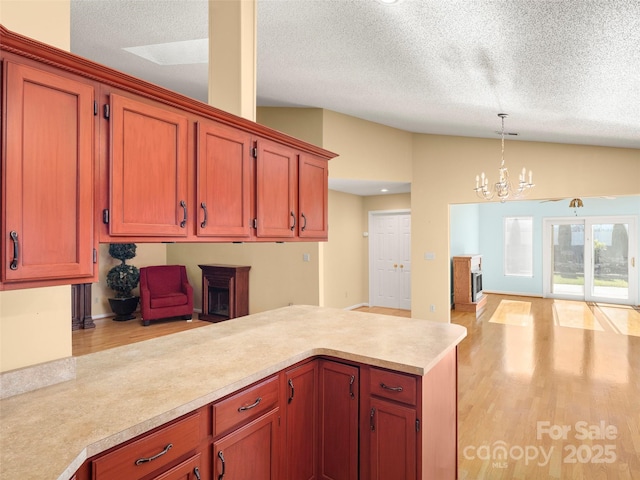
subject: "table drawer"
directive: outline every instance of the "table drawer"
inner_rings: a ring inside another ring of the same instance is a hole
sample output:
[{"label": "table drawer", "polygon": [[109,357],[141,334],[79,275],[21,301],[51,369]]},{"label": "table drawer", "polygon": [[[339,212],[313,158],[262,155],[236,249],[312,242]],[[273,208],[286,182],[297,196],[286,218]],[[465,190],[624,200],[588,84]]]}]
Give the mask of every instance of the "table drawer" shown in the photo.
[{"label": "table drawer", "polygon": [[375,368],[371,368],[370,373],[370,390],[371,394],[376,396],[390,399],[410,405],[416,405],[417,380],[414,376]]},{"label": "table drawer", "polygon": [[270,378],[213,405],[214,436],[224,433],[236,427],[249,420],[254,418],[276,406],[278,402],[278,391],[279,381],[277,376]]},{"label": "table drawer", "polygon": [[200,427],[200,414],[199,412],[150,434],[146,435],[126,445],[98,458],[92,462],[94,480],[105,480],[122,479],[133,480],[141,478],[152,472],[157,470],[190,452],[198,448],[201,436]]}]

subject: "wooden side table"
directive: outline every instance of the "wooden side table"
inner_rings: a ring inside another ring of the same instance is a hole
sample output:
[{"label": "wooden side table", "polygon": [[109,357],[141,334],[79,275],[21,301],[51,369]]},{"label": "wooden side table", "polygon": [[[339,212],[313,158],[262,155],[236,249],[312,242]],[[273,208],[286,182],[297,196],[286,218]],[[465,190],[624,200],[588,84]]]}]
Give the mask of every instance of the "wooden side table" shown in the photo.
[{"label": "wooden side table", "polygon": [[199,319],[212,322],[218,322],[246,315],[249,313],[249,274],[250,266],[225,265],[210,264],[212,265],[199,265],[202,271],[202,312],[199,316]]}]

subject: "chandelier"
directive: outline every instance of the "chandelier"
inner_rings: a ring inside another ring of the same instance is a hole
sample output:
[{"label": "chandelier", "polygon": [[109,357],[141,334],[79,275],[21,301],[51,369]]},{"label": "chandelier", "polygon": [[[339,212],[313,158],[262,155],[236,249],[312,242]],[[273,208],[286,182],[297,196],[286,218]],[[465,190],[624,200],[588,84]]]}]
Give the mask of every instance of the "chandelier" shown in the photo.
[{"label": "chandelier", "polygon": [[476,186],[474,190],[479,197],[488,200],[492,200],[496,195],[501,202],[505,202],[507,198],[519,198],[526,194],[531,188],[535,186],[532,181],[532,170],[528,171],[528,182],[526,177],[527,173],[524,167],[519,175],[519,180],[516,186],[511,183],[508,171],[504,159],[504,120],[508,115],[504,113],[498,114],[502,121],[502,128],[501,132],[502,146],[501,165],[499,171],[499,180],[490,187],[488,178],[483,171],[480,176],[476,175]]}]

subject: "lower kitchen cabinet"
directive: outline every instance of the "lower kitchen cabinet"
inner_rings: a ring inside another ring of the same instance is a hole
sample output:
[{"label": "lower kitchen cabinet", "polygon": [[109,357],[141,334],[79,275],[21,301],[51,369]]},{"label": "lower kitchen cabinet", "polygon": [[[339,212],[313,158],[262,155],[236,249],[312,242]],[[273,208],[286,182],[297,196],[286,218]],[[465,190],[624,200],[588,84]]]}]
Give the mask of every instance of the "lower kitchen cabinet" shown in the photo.
[{"label": "lower kitchen cabinet", "polygon": [[319,380],[320,408],[319,429],[320,441],[319,468],[319,478],[323,480],[357,480],[358,476],[359,385],[359,367],[326,360],[320,360]]},{"label": "lower kitchen cabinet", "polygon": [[279,430],[279,411],[277,408],[214,442],[213,447],[213,478],[217,480],[278,480],[280,431]]},{"label": "lower kitchen cabinet", "polygon": [[370,447],[369,452],[370,480],[415,480],[417,473],[417,449],[416,410],[413,408],[378,399],[372,398],[369,405],[370,419]]},{"label": "lower kitchen cabinet", "polygon": [[201,454],[197,454],[192,457],[179,464],[165,472],[153,478],[153,480],[202,480]]},{"label": "lower kitchen cabinet", "polygon": [[285,413],[285,438],[284,471],[286,480],[316,480],[316,475],[318,436],[318,361],[314,360],[285,372],[286,390],[286,399],[283,403],[283,409]]},{"label": "lower kitchen cabinet", "polygon": [[[195,472],[201,469],[198,449],[201,441],[202,411],[197,412],[149,434],[143,436],[93,460],[91,466],[93,480],[103,480],[122,479],[133,480],[147,478],[167,480],[172,479],[197,479]],[[189,459],[181,462],[182,457]]]},{"label": "lower kitchen cabinet", "polygon": [[257,382],[199,409],[193,413],[88,460],[76,474],[77,480],[152,480],[375,480],[454,480],[457,475],[457,356],[455,348],[449,352],[423,377],[352,362],[345,363],[324,357],[310,359]]}]

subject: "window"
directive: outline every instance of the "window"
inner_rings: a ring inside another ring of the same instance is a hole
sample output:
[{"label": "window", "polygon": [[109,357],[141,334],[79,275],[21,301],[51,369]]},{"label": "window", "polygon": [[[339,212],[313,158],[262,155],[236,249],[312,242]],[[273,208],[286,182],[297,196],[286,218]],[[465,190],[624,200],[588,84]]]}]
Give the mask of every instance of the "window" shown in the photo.
[{"label": "window", "polygon": [[507,276],[523,276],[532,277],[533,253],[533,217],[505,217],[504,222],[504,274]]}]

